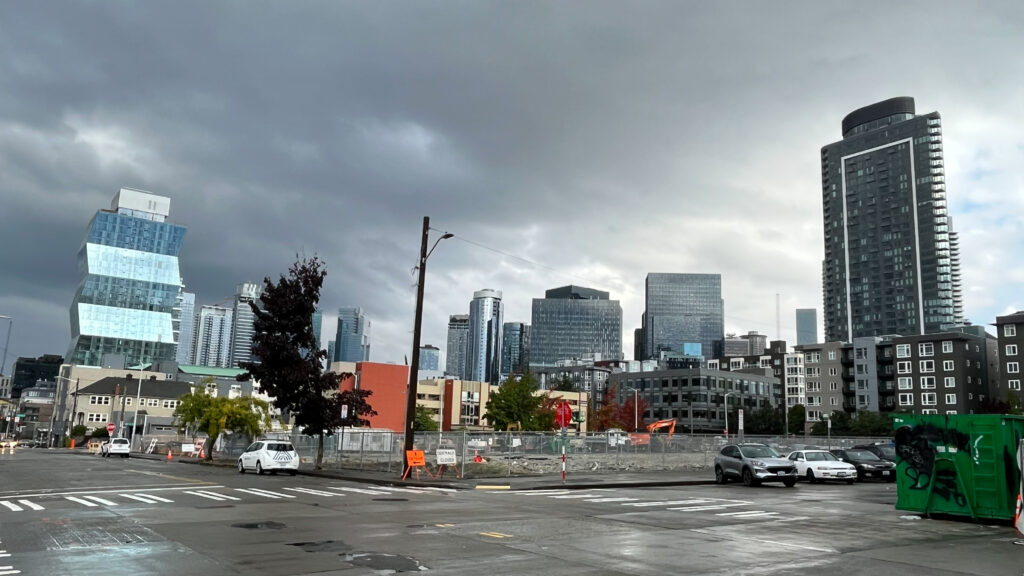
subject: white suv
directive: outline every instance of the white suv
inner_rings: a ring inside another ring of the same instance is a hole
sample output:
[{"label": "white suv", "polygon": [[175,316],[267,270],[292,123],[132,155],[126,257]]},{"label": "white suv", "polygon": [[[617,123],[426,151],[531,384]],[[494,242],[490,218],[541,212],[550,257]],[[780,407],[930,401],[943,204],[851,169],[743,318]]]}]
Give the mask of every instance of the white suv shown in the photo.
[{"label": "white suv", "polygon": [[293,446],[290,442],[277,440],[265,440],[252,443],[241,455],[238,460],[238,472],[243,473],[247,470],[255,470],[258,475],[268,471],[272,473],[279,471],[285,471],[294,476],[298,470],[300,459]]},{"label": "white suv", "polygon": [[100,456],[109,457],[112,455],[119,455],[123,458],[128,458],[130,455],[130,441],[125,438],[113,438],[101,445],[101,449]]}]

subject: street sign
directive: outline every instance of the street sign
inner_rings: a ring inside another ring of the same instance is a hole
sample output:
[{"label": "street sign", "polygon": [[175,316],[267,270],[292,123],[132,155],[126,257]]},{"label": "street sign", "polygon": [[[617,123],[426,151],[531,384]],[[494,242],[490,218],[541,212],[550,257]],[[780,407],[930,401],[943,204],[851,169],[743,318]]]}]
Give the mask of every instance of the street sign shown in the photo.
[{"label": "street sign", "polygon": [[115,424],[112,422],[108,422],[106,426],[106,431],[107,429],[108,434],[112,434],[114,432],[115,428]]},{"label": "street sign", "polygon": [[456,453],[456,449],[437,449],[436,451],[437,465],[453,465],[457,464]]},{"label": "street sign", "polygon": [[556,423],[563,428],[567,427],[571,421],[572,417],[572,410],[567,401],[562,401],[556,409]]},{"label": "street sign", "polygon": [[738,425],[737,427],[740,434],[744,431],[744,410],[739,408],[738,413]]}]

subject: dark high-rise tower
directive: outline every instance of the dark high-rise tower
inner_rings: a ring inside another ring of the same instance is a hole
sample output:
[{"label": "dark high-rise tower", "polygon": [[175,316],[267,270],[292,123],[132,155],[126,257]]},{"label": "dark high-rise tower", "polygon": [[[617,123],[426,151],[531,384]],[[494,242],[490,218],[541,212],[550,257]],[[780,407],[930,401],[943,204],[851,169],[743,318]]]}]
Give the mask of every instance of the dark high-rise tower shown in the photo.
[{"label": "dark high-rise tower", "polygon": [[611,300],[608,292],[570,285],[545,291],[544,299],[532,299],[532,324],[530,336],[530,365],[535,367],[554,366],[558,361],[598,354],[605,360],[622,360],[622,310],[619,300]]},{"label": "dark high-rise tower", "polygon": [[715,347],[724,337],[724,303],[721,293],[721,274],[649,273],[646,280],[645,312],[643,316],[644,353],[647,358],[658,358],[661,352],[689,353],[699,347],[699,353],[707,358],[715,357]]},{"label": "dark high-rise tower", "polygon": [[947,212],[942,145],[941,120],[938,112],[916,116],[914,99],[900,96],[859,109],[846,116],[842,121],[843,139],[821,149],[824,228],[823,294],[826,341],[850,341],[857,337],[896,334],[909,335],[938,332],[945,326],[963,323],[958,240]]}]

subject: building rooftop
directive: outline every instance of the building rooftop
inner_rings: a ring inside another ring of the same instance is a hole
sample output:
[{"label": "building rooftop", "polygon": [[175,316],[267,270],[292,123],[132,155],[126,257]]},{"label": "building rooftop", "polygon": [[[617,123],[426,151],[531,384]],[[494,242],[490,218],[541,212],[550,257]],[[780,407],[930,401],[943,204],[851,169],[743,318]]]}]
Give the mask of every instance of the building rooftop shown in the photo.
[{"label": "building rooftop", "polygon": [[[138,388],[141,380],[121,377],[106,377],[78,391],[77,395],[81,396],[98,395],[112,395],[135,396],[139,395]],[[142,380],[142,395],[148,398],[160,398],[175,399],[192,392],[192,384],[185,382],[170,380]]]}]

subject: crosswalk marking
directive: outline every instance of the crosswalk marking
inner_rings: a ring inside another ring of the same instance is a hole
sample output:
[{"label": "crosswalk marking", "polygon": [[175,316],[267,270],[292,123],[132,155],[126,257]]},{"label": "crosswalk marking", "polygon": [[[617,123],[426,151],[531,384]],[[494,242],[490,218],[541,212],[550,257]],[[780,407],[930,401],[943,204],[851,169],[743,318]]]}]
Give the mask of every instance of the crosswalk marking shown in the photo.
[{"label": "crosswalk marking", "polygon": [[514,492],[515,494],[525,496],[550,496],[558,494],[568,494],[572,491],[565,489],[551,489],[549,490],[540,490],[518,491]]},{"label": "crosswalk marking", "polygon": [[22,511],[22,508],[11,502],[4,500],[0,500],[0,504],[6,507],[12,511],[17,512]]},{"label": "crosswalk marking", "polygon": [[187,491],[183,493],[201,497],[217,501],[223,501],[228,500],[239,501],[242,499],[235,497],[221,494],[207,491],[196,490],[198,491]]},{"label": "crosswalk marking", "polygon": [[383,495],[389,493],[385,490],[369,489],[346,487],[329,487],[330,489],[335,490],[364,494],[371,495]]},{"label": "crosswalk marking", "polygon": [[458,490],[453,488],[435,487],[423,487],[422,490],[433,492],[439,492],[449,494],[458,492]]},{"label": "crosswalk marking", "polygon": [[295,496],[288,494],[284,494],[255,488],[251,489],[241,489],[237,488],[234,490],[241,492],[263,497],[275,499],[286,498],[295,498]]},{"label": "crosswalk marking", "polygon": [[722,504],[706,506],[701,506],[679,507],[668,508],[668,510],[675,511],[702,511],[723,509],[733,507],[747,505],[747,503],[734,503],[732,504]]},{"label": "crosswalk marking", "polygon": [[586,502],[597,503],[627,502],[636,501],[636,498],[620,497],[606,497],[604,498],[594,498],[586,500]]},{"label": "crosswalk marking", "polygon": [[600,495],[589,493],[584,493],[582,494],[576,494],[556,495],[550,497],[558,499],[575,499],[594,498]]},{"label": "crosswalk marking", "polygon": [[20,570],[14,570],[12,566],[0,566],[0,576],[6,576],[11,575],[20,574]]},{"label": "crosswalk marking", "polygon": [[381,487],[381,489],[386,490],[392,492],[397,492],[418,494],[422,494],[426,493],[427,489],[417,489],[397,487],[392,487]]},{"label": "crosswalk marking", "polygon": [[322,491],[306,488],[298,488],[284,487],[283,490],[285,490],[302,493],[323,496],[327,497],[340,496],[344,495],[334,494]]},{"label": "crosswalk marking", "polygon": [[717,513],[716,516],[738,516],[750,514],[757,514],[764,513],[764,511],[756,510],[751,511],[745,511],[731,512]]},{"label": "crosswalk marking", "polygon": [[118,504],[112,501],[102,498],[95,496],[85,496],[84,498],[91,500],[104,505],[111,506],[117,506]]},{"label": "crosswalk marking", "polygon": [[93,507],[97,506],[97,504],[88,500],[81,498],[70,496],[66,496],[65,499],[71,501],[84,505],[88,507]]},{"label": "crosswalk marking", "polygon": [[28,500],[19,500],[18,502],[23,505],[33,510],[44,510],[44,507],[34,503]]},{"label": "crosswalk marking", "polygon": [[671,506],[688,505],[703,505],[710,504],[713,500],[701,499],[689,499],[687,500],[665,501],[654,501],[627,503],[622,505],[626,506],[641,507]]},{"label": "crosswalk marking", "polygon": [[163,497],[147,493],[143,495],[147,498],[160,502],[169,503],[173,503],[174,501]]},{"label": "crosswalk marking", "polygon": [[145,503],[150,504],[155,504],[161,502],[165,502],[169,503],[174,501],[150,495],[134,494],[121,494],[120,496]]}]

